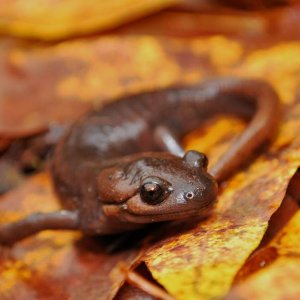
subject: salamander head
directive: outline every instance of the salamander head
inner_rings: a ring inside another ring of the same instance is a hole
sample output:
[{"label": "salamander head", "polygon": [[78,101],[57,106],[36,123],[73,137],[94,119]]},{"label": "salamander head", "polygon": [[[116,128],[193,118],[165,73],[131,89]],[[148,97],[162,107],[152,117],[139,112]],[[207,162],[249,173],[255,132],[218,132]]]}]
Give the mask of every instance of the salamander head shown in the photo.
[{"label": "salamander head", "polygon": [[121,221],[135,223],[146,223],[173,220],[188,218],[192,216],[206,216],[211,212],[217,196],[217,185],[214,179],[207,172],[207,159],[204,154],[194,151],[188,151],[182,159],[167,153],[150,153],[140,156],[136,155],[126,161],[123,165],[106,169],[101,172],[98,178],[98,186],[99,198],[104,202],[103,211],[107,216],[116,217]]}]

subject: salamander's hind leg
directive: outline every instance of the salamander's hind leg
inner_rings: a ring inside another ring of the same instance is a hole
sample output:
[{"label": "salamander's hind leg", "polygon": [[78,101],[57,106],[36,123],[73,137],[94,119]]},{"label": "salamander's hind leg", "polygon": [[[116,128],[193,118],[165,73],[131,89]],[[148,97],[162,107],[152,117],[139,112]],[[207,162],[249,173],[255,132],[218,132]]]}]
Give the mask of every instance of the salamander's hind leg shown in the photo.
[{"label": "salamander's hind leg", "polygon": [[155,140],[159,147],[163,149],[164,150],[168,151],[175,155],[179,156],[183,156],[185,152],[184,150],[175,136],[167,127],[162,126],[158,126],[154,131],[154,136]]},{"label": "salamander's hind leg", "polygon": [[0,227],[0,244],[10,245],[18,241],[41,231],[50,229],[54,230],[59,229],[78,229],[79,220],[78,217],[78,213],[76,212],[64,210],[48,213],[37,213],[30,215],[22,220],[11,223],[6,224]]}]

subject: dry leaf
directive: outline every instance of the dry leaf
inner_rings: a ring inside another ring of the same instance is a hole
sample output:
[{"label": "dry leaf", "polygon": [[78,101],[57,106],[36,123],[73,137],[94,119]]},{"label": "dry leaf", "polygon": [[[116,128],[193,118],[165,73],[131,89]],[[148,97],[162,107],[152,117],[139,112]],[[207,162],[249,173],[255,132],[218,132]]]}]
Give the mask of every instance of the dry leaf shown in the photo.
[{"label": "dry leaf", "polygon": [[[300,261],[299,256],[300,252],[299,248],[300,218],[300,212],[298,210],[288,223],[267,247],[261,249],[265,252],[269,252],[271,251],[276,254],[273,258],[271,264],[251,276],[243,282],[235,287],[226,299],[295,299],[299,299],[300,295],[299,281],[300,277]],[[262,261],[261,253],[260,252],[256,255]]]},{"label": "dry leaf", "polygon": [[82,0],[66,0],[57,2],[41,0],[40,1],[30,0],[23,1],[17,0],[3,1],[0,2],[0,32],[16,36],[25,37],[36,38],[44,40],[51,40],[60,39],[76,35],[93,32],[118,26],[124,23],[142,16],[150,14],[163,8],[179,2],[179,0],[104,0],[96,2],[92,0],[80,1]]},{"label": "dry leaf", "polygon": [[234,63],[240,55],[240,46],[235,42],[219,37],[186,43],[174,40],[164,41],[149,37],[129,38],[104,37],[98,39],[67,42],[48,47],[37,47],[28,48],[25,44],[7,42],[6,46],[0,52],[0,87],[1,91],[0,112],[0,137],[22,137],[34,134],[43,130],[53,123],[66,123],[74,120],[87,111],[90,107],[90,103],[98,105],[111,98],[148,89],[153,89],[179,83],[198,81],[205,74],[213,73],[213,68],[214,61],[222,47],[226,47],[227,65]]},{"label": "dry leaf", "polygon": [[[125,261],[129,266],[138,259],[138,249],[134,248],[113,254],[107,253],[106,248],[107,244],[100,240],[84,239],[77,233],[65,231],[45,231],[15,245],[10,249],[1,247],[0,270],[1,281],[0,286],[1,299],[31,299],[83,299],[88,294],[88,299],[112,299],[124,281],[124,276],[119,275],[115,270],[119,261]],[[0,202],[1,218],[1,224],[16,220],[35,211],[47,212],[57,209],[59,205],[51,190],[51,185],[47,174],[40,174],[30,179],[20,188],[2,197]]]}]

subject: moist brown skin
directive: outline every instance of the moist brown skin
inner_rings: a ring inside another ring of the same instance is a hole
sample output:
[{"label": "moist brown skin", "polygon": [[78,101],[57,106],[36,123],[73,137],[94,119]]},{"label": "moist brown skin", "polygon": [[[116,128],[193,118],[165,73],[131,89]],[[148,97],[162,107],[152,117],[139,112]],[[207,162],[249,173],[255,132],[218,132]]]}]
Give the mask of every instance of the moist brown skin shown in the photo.
[{"label": "moist brown skin", "polygon": [[[279,119],[279,100],[271,86],[264,81],[227,78],[220,78],[190,87],[168,89],[131,96],[108,105],[102,109],[91,113],[76,122],[60,141],[55,150],[51,165],[51,174],[56,192],[64,209],[53,213],[40,213],[34,214],[18,222],[7,224],[0,228],[0,243],[10,244],[45,229],[66,229],[79,230],[86,234],[108,234],[121,232],[138,228],[148,223],[180,219],[195,216],[206,216],[212,209],[217,197],[217,182],[225,179],[243,163],[256,148],[272,136],[277,127]],[[184,152],[179,142],[182,137],[190,131],[200,126],[202,122],[217,114],[228,114],[238,116],[249,122],[248,126],[216,164],[207,173],[207,160],[204,154],[194,151]]]}]

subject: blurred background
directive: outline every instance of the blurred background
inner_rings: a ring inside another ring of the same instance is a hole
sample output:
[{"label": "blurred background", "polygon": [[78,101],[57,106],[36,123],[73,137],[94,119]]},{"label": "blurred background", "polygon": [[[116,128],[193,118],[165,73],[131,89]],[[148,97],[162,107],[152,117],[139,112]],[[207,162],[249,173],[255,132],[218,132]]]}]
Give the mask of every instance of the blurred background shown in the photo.
[{"label": "blurred background", "polygon": [[257,38],[270,33],[287,37],[298,37],[298,29],[295,25],[299,14],[299,1],[277,0],[243,0],[239,1],[233,0],[145,0],[112,0],[94,1],[66,0],[62,1],[30,0],[26,1],[16,0],[8,1],[0,0],[0,30],[3,35],[47,41],[56,41],[81,36],[105,34],[124,35],[128,34],[141,35],[149,34],[157,36],[194,37],[210,34],[224,34],[236,37]]},{"label": "blurred background", "polygon": [[73,120],[90,104],[98,104],[108,99],[127,93],[185,82],[193,82],[205,77],[226,72],[241,61],[246,52],[291,40],[297,40],[300,33],[298,22],[300,11],[299,1],[269,0],[218,1],[192,0],[114,0],[94,1],[66,0],[62,1],[46,0],[13,0],[9,1],[1,0],[0,5],[0,126],[1,148],[6,144],[3,139],[29,135],[41,131],[53,121],[63,122]]}]

